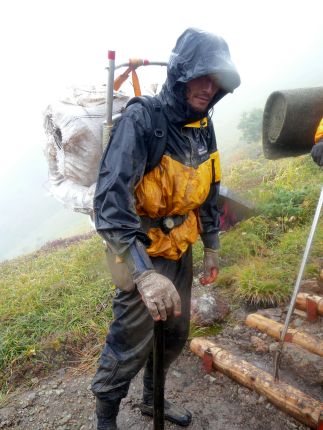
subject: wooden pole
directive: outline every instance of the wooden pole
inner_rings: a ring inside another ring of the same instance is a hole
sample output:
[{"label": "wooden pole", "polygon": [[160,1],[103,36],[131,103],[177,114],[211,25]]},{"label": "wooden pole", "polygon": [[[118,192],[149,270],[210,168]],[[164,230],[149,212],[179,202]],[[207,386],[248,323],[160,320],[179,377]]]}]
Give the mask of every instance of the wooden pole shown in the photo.
[{"label": "wooden pole", "polygon": [[239,360],[229,352],[220,347],[214,343],[204,338],[196,338],[191,341],[190,347],[193,352],[202,358],[207,350],[212,354],[214,367],[231,378],[251,389],[268,398],[272,403],[304,424],[314,429],[318,428],[320,413],[323,408],[323,403],[315,399],[308,396],[297,389],[281,381],[275,382],[273,377],[268,373],[243,360]]},{"label": "wooden pole", "polygon": [[[257,329],[261,331],[278,340],[280,339],[284,325],[256,313],[253,314],[249,314],[245,321],[246,325]],[[313,353],[323,357],[323,342],[313,337],[306,333],[297,331],[297,330],[289,328],[286,334],[285,341],[291,342],[300,346],[304,348]]]},{"label": "wooden pole", "polygon": [[323,115],[323,87],[315,87],[313,88],[305,88],[277,91],[273,92],[268,98],[265,107],[263,117],[263,147],[265,158],[273,159],[309,153],[314,143],[314,138],[315,132]]},{"label": "wooden pole", "polygon": [[308,298],[314,301],[317,305],[317,313],[321,315],[323,315],[323,297],[306,293],[300,293],[297,295],[296,304],[296,308],[306,311],[307,307],[306,303]]},{"label": "wooden pole", "polygon": [[153,430],[164,430],[164,362],[165,340],[165,336],[164,321],[154,321],[153,359]]}]

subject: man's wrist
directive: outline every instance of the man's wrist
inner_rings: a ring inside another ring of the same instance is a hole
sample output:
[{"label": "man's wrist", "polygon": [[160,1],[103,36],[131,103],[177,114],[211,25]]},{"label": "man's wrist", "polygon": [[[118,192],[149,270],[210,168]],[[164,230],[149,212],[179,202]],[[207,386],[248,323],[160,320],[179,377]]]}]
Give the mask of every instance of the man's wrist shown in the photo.
[{"label": "man's wrist", "polygon": [[156,272],[155,270],[151,269],[150,269],[138,274],[136,275],[138,276],[134,276],[133,279],[136,284],[140,283],[141,281],[151,274]]},{"label": "man's wrist", "polygon": [[207,253],[214,254],[218,254],[218,249],[216,249],[208,248],[204,247],[204,252]]},{"label": "man's wrist", "polygon": [[123,259],[127,266],[131,275],[132,275],[133,279],[137,279],[145,272],[154,270],[154,268],[150,258],[147,253],[146,249],[143,243],[138,240],[136,240],[133,244],[129,246],[125,253],[122,255]]},{"label": "man's wrist", "polygon": [[218,235],[218,233],[201,233],[201,239],[203,243],[204,247],[204,248],[216,250],[220,248],[220,243]]}]

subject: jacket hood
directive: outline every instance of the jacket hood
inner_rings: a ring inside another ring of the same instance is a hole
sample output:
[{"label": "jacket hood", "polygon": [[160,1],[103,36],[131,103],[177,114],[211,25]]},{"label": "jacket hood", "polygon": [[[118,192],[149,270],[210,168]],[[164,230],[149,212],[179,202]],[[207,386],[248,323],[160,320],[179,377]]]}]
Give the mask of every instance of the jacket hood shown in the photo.
[{"label": "jacket hood", "polygon": [[[205,116],[210,109],[222,98],[228,93],[231,92],[240,85],[240,77],[231,59],[229,49],[227,44],[222,37],[216,35],[205,31],[193,28],[188,28],[178,39],[174,48],[171,53],[167,69],[167,78],[158,97],[165,108],[167,115],[172,122],[179,123],[186,123],[191,120],[195,121]],[[221,89],[217,93],[209,105],[206,112],[202,113],[194,111],[189,106],[186,101],[186,91],[185,84],[190,80],[207,75],[214,75]]]}]

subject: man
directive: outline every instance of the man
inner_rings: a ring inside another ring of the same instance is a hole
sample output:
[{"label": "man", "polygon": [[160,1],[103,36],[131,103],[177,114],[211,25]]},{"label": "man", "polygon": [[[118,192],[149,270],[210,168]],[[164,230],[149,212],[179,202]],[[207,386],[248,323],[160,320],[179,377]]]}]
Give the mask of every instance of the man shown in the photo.
[{"label": "man", "polygon": [[311,151],[311,154],[313,159],[319,166],[323,166],[323,118],[322,118],[318,127],[315,134],[314,143],[315,143]]},{"label": "man", "polygon": [[[117,429],[116,420],[121,399],[127,395],[131,380],[145,364],[142,413],[152,415],[153,393],[152,354],[153,320],[165,320],[165,377],[170,364],[180,353],[187,339],[189,328],[192,275],[192,246],[200,233],[204,246],[204,275],[201,283],[207,284],[215,281],[218,270],[217,253],[218,245],[219,215],[216,202],[219,190],[220,172],[219,160],[213,126],[208,113],[221,98],[239,86],[240,78],[230,58],[228,46],[222,38],[200,30],[189,28],[180,36],[171,54],[167,70],[167,79],[160,93],[155,99],[159,103],[167,121],[167,144],[163,155],[157,166],[147,172],[148,152],[147,146],[154,131],[149,113],[140,102],[129,106],[114,130],[109,146],[102,159],[94,201],[96,229],[107,242],[111,262],[116,256],[122,269],[115,278],[117,292],[113,303],[114,317],[91,389],[96,397],[97,430]],[[165,401],[165,418],[182,426],[188,425],[191,420],[191,412]]]}]

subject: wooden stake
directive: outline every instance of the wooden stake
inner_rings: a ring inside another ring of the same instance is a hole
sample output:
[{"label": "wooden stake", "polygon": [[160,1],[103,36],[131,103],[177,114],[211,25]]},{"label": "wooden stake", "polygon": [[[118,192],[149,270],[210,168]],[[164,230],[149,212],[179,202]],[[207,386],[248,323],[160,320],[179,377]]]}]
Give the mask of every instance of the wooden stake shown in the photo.
[{"label": "wooden stake", "polygon": [[[278,340],[280,339],[281,333],[284,325],[263,316],[257,313],[253,314],[249,314],[245,321],[246,325],[257,329],[261,331]],[[286,334],[285,341],[291,342],[300,346],[304,348],[313,353],[323,357],[323,342],[313,337],[306,333],[295,330],[290,328]]]},{"label": "wooden stake", "polygon": [[307,298],[309,298],[314,301],[317,305],[317,313],[321,315],[323,315],[323,297],[306,293],[299,293],[297,296],[296,302],[296,306],[298,309],[305,310],[305,312],[307,308],[306,304]]},{"label": "wooden stake", "polygon": [[304,424],[314,429],[318,428],[320,412],[323,408],[323,403],[315,399],[308,396],[297,389],[283,382],[279,381],[275,382],[271,375],[243,360],[239,360],[229,352],[220,347],[214,343],[204,338],[196,338],[191,341],[190,347],[193,352],[202,358],[206,350],[210,351],[213,357],[213,364],[216,369],[249,388],[268,398],[272,403]]}]

